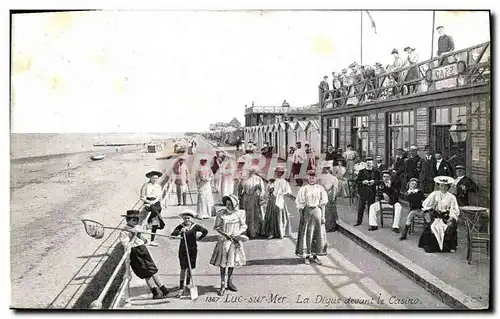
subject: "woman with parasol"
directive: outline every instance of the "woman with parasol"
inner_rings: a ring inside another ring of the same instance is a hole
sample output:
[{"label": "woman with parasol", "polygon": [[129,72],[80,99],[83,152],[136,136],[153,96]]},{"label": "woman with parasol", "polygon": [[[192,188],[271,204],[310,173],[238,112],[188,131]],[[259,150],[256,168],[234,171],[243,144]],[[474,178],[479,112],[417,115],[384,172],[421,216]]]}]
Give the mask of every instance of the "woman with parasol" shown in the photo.
[{"label": "woman with parasol", "polygon": [[440,252],[451,252],[456,251],[457,245],[457,220],[460,213],[459,207],[455,196],[449,192],[450,187],[454,180],[450,177],[446,176],[438,176],[433,179],[438,185],[438,189],[434,191],[426,198],[422,204],[422,209],[424,212],[425,227],[419,241],[419,247],[424,248],[427,253]]}]

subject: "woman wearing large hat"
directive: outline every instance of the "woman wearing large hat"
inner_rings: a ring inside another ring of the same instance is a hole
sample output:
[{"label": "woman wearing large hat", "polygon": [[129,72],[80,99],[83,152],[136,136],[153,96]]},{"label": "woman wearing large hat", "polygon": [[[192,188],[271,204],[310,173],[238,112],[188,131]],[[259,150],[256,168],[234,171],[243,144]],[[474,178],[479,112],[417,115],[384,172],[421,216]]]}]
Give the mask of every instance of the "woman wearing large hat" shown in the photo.
[{"label": "woman wearing large hat", "polygon": [[243,181],[242,185],[243,207],[246,213],[246,222],[248,226],[247,234],[249,238],[255,238],[262,234],[262,231],[264,219],[264,213],[262,205],[264,197],[265,186],[264,182],[260,176],[256,174],[257,170],[257,166],[252,166],[249,171],[249,177]]},{"label": "woman wearing large hat", "polygon": [[438,189],[434,191],[426,198],[422,204],[422,209],[424,212],[425,227],[419,241],[419,247],[424,248],[426,252],[430,253],[437,252],[445,252],[456,251],[457,245],[457,220],[460,213],[459,207],[455,196],[449,192],[450,187],[454,180],[450,177],[446,176],[439,176],[434,178],[435,183],[438,184]]},{"label": "woman wearing large hat", "polygon": [[[220,296],[224,295],[226,288],[226,281],[227,283],[227,289],[237,292],[237,290],[232,280],[233,271],[234,267],[243,266],[246,264],[246,258],[242,242],[249,238],[243,235],[247,229],[245,211],[238,209],[238,198],[234,195],[222,197],[223,204],[227,207],[219,211],[216,218],[214,228],[220,235],[211,257],[210,264],[215,266],[220,267],[221,283],[221,287],[218,293]],[[227,282],[226,280],[226,268],[227,269]]]},{"label": "woman wearing large hat", "polygon": [[325,207],[328,202],[328,196],[324,188],[316,183],[316,171],[310,170],[308,173],[308,184],[301,187],[298,192],[296,198],[296,203],[300,216],[300,220],[298,230],[296,249],[295,254],[304,259],[305,264],[310,264],[311,260],[318,264],[322,264],[317,256],[326,255],[327,247],[325,223]]},{"label": "woman wearing large hat", "polygon": [[154,240],[155,238],[155,234],[158,229],[163,229],[165,225],[161,215],[161,211],[162,187],[158,184],[158,180],[162,175],[162,173],[157,171],[150,171],[145,176],[150,180],[142,186],[141,191],[141,200],[143,201],[144,205],[146,211],[150,212],[148,223],[151,227],[151,233],[152,231],[150,246],[159,246]]},{"label": "woman wearing large hat", "polygon": [[267,239],[278,238],[282,238],[291,234],[291,226],[289,213],[285,203],[285,196],[290,195],[292,192],[289,184],[284,177],[286,170],[284,166],[277,166],[275,172],[276,178],[271,180],[267,187],[266,193],[267,203],[264,222],[263,234],[269,238]]}]

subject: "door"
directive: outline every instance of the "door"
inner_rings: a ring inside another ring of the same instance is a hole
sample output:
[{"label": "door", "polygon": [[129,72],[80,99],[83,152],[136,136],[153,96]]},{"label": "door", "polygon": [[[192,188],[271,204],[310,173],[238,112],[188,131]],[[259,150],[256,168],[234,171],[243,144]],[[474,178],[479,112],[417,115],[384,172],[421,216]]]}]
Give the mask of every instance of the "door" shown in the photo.
[{"label": "door", "polygon": [[443,154],[443,158],[447,160],[451,163],[453,167],[459,164],[466,165],[466,142],[461,142],[455,143],[452,139],[449,130],[451,126],[449,125],[435,125],[434,128],[434,135],[433,133],[434,141],[434,151],[440,150]]}]

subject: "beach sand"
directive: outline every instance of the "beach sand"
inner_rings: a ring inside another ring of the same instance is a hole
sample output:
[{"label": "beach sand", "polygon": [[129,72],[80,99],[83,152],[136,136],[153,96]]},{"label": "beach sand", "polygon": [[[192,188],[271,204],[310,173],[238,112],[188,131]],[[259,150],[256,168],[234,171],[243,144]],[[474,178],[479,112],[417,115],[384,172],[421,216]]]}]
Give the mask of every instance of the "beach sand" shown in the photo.
[{"label": "beach sand", "polygon": [[[138,203],[141,185],[146,181],[145,173],[151,170],[163,171],[169,165],[164,161],[158,161],[156,153],[146,153],[144,148],[128,148],[117,151],[113,149],[108,152],[105,159],[100,161],[91,161],[88,153],[54,156],[40,160],[15,160],[11,162],[11,307],[22,308],[71,307],[75,295],[61,298],[59,294],[79,271],[82,266],[99,247],[104,239],[100,240],[95,239],[86,234],[80,218],[89,218],[114,227],[124,220],[120,215]],[[71,165],[68,170],[68,159]]]}]

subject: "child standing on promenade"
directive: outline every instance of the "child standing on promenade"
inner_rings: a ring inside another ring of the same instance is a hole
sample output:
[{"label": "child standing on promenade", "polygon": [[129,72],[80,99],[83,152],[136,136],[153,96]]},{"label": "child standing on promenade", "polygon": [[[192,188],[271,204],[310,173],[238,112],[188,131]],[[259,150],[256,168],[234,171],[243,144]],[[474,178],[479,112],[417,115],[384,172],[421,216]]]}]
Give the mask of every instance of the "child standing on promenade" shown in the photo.
[{"label": "child standing on promenade", "polygon": [[126,217],[126,230],[122,231],[120,235],[120,240],[126,251],[130,251],[130,265],[136,276],[142,279],[145,279],[146,283],[153,294],[153,299],[160,299],[166,297],[169,291],[161,282],[157,274],[158,270],[150,255],[148,250],[145,245],[148,240],[141,232],[144,231],[139,224],[139,210],[128,210],[126,215],[121,215]]},{"label": "child standing on promenade", "polygon": [[[208,230],[202,226],[193,222],[196,213],[189,210],[185,210],[180,215],[184,222],[178,225],[171,234],[171,236],[181,236],[178,255],[181,269],[179,290],[177,296],[180,297],[184,294],[185,287],[184,283],[185,283],[186,272],[189,268],[194,269],[196,268],[197,251],[197,240],[201,240],[207,236]],[[186,283],[186,288],[191,282],[192,274],[188,271]],[[188,251],[186,251],[186,245],[183,234],[184,234],[187,242]],[[200,237],[196,237],[198,232],[202,233]],[[189,256],[189,263],[188,260],[188,254]]]}]

